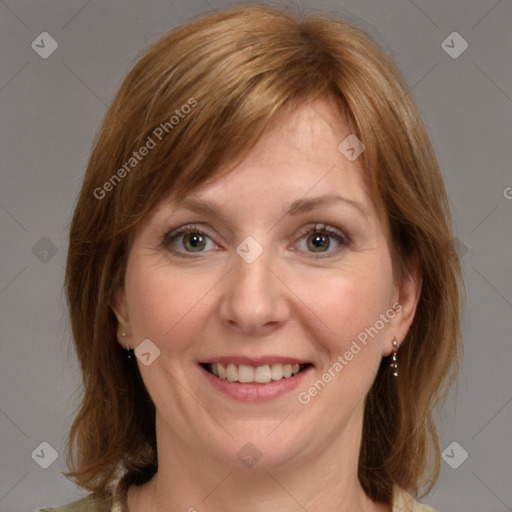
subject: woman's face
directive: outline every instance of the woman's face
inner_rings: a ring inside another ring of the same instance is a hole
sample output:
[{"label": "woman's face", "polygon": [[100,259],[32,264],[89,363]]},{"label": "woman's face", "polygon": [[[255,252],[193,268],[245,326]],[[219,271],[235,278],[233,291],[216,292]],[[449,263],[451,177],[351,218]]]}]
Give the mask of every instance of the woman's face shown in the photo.
[{"label": "woman's face", "polygon": [[159,451],[167,439],[176,453],[199,453],[206,464],[209,458],[223,464],[252,465],[258,459],[259,467],[276,467],[313,457],[339,443],[348,443],[358,451],[365,396],[373,383],[382,357],[391,353],[393,337],[403,340],[412,320],[417,298],[416,280],[410,278],[397,285],[393,278],[387,224],[379,216],[364,187],[358,159],[351,161],[337,148],[350,132],[328,103],[316,102],[277,122],[240,165],[229,174],[199,189],[183,200],[164,201],[137,233],[128,259],[124,289],[117,292],[114,306],[120,324],[119,341],[137,349],[137,364],[156,407]]}]

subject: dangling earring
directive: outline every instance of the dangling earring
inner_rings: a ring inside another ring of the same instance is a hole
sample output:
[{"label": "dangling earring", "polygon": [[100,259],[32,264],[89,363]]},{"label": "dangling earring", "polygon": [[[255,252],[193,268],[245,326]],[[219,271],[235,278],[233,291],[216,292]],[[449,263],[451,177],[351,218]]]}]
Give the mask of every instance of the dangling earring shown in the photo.
[{"label": "dangling earring", "polygon": [[[125,350],[125,354],[127,358],[127,359],[131,360],[133,357],[134,350],[133,352],[132,348],[131,350],[127,344],[127,348],[123,350]],[[123,341],[126,336],[126,332],[122,332]]]},{"label": "dangling earring", "polygon": [[393,371],[393,376],[396,377],[398,376],[397,352],[397,350],[399,346],[397,337],[395,337],[392,342],[392,344],[394,348],[394,350],[392,354],[392,361],[390,365]]}]

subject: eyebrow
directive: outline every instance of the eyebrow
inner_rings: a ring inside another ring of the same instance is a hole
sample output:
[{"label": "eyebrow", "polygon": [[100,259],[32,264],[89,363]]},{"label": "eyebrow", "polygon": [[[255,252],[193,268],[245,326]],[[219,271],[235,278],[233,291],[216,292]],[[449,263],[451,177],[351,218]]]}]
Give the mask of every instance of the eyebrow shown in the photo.
[{"label": "eyebrow", "polygon": [[334,203],[341,202],[357,209],[365,216],[370,217],[369,213],[365,206],[358,202],[338,195],[326,195],[308,199],[302,198],[292,202],[289,208],[287,214],[292,215],[296,215],[307,212],[322,206],[327,206]]},{"label": "eyebrow", "polygon": [[[313,210],[323,206],[328,206],[335,203],[341,202],[355,208],[366,217],[371,217],[365,206],[358,202],[338,195],[324,195],[312,198],[301,198],[292,202],[289,206],[286,215],[296,216]],[[182,200],[178,205],[178,209],[185,208],[196,213],[212,214],[224,221],[224,217],[221,212],[222,206],[195,198],[188,197]]]}]

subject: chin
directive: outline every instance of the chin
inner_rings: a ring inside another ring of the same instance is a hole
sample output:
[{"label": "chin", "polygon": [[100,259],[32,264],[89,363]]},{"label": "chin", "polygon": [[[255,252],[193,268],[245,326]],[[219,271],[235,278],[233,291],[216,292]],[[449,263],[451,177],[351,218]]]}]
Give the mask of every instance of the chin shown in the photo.
[{"label": "chin", "polygon": [[[260,421],[246,422],[232,426],[233,437],[228,444],[218,445],[218,455],[220,459],[237,468],[244,467],[271,470],[291,464],[304,453],[310,443],[312,435],[303,429],[296,431],[289,428],[282,428],[283,424],[276,428],[279,422]],[[286,413],[280,421],[286,422]]]}]

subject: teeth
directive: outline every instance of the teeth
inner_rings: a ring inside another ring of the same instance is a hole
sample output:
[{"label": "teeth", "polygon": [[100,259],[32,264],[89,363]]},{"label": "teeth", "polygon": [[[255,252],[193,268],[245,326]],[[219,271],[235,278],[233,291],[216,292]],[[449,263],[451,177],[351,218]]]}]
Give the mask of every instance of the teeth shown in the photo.
[{"label": "teeth", "polygon": [[254,367],[250,365],[237,365],[230,363],[226,366],[219,363],[215,363],[208,366],[211,373],[218,377],[232,382],[249,383],[255,382],[265,384],[272,381],[276,381],[296,375],[301,370],[302,366],[298,364],[284,364],[279,363]]},{"label": "teeth", "polygon": [[260,383],[269,383],[271,380],[271,373],[269,365],[264,365],[266,366],[258,366],[254,372],[254,381]]},{"label": "teeth", "polygon": [[233,364],[228,364],[226,370],[226,377],[228,381],[236,381],[238,380],[238,376],[237,367]]},{"label": "teeth", "polygon": [[249,383],[254,381],[254,369],[252,366],[246,365],[239,365],[238,370],[238,381],[244,383]]},{"label": "teeth", "polygon": [[283,365],[281,364],[273,364],[271,367],[271,376],[272,380],[276,381],[282,379],[283,377]]}]

